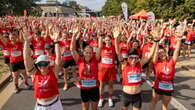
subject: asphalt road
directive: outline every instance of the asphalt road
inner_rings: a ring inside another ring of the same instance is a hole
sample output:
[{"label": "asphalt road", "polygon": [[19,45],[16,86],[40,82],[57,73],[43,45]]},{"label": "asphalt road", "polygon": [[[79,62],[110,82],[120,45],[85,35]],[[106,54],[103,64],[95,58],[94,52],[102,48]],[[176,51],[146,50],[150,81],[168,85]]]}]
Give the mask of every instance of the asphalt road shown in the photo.
[{"label": "asphalt road", "polygon": [[[34,110],[35,100],[33,96],[33,90],[27,90],[23,89],[19,94],[13,94],[7,102],[2,108],[2,110]],[[71,81],[70,86],[70,88],[66,92],[62,90],[63,85],[63,81],[61,80],[59,80],[60,96],[63,106],[64,110],[81,110],[81,106],[80,93],[79,88],[75,87]],[[117,83],[114,86],[115,89],[113,95],[114,102],[115,106],[112,108],[108,107],[107,98],[104,102],[104,106],[101,108],[98,109],[101,110],[120,110],[121,106],[122,106],[120,101],[121,95],[121,85]],[[142,91],[143,99],[143,103],[142,110],[149,110],[148,107],[149,102],[151,98],[151,87],[147,84],[145,83],[141,86],[143,86],[143,93]],[[161,110],[160,101],[157,106],[156,110]],[[171,104],[170,106],[170,110],[177,110]],[[105,92],[105,95],[109,93]],[[129,109],[131,107],[130,105]],[[22,85],[21,87],[23,87]],[[107,86],[105,87],[107,88]],[[105,90],[107,91],[107,89]]]}]

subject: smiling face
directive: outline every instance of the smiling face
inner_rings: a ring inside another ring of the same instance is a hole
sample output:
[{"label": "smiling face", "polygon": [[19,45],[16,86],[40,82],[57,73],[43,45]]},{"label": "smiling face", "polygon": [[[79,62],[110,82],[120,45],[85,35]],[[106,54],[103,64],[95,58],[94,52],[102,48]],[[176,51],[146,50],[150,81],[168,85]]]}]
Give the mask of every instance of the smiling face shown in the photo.
[{"label": "smiling face", "polygon": [[42,75],[43,74],[47,74],[48,72],[49,66],[49,62],[44,61],[40,61],[42,62],[37,63],[37,65]]},{"label": "smiling face", "polygon": [[104,40],[104,41],[106,44],[107,45],[111,45],[111,38],[108,36],[106,36]]},{"label": "smiling face", "polygon": [[139,56],[137,55],[129,55],[128,58],[128,63],[132,65],[133,66],[135,66],[140,60]]},{"label": "smiling face", "polygon": [[93,55],[93,48],[89,46],[86,46],[83,52],[84,57],[87,62],[88,62],[92,59]]},{"label": "smiling face", "polygon": [[13,32],[9,34],[9,38],[11,42],[16,42],[17,40],[18,35],[17,34],[16,32]]},{"label": "smiling face", "polygon": [[164,60],[166,59],[167,55],[166,54],[166,50],[164,49],[159,49],[158,52],[158,56],[159,60],[163,61]]}]

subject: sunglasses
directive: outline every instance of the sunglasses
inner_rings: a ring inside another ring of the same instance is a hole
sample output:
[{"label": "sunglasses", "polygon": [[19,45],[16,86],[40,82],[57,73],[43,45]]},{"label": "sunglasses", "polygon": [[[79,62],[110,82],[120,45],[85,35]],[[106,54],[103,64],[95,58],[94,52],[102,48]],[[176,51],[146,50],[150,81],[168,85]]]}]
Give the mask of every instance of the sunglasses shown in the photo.
[{"label": "sunglasses", "polygon": [[49,64],[49,62],[40,62],[36,65],[39,67],[47,67]]},{"label": "sunglasses", "polygon": [[138,60],[140,58],[137,56],[130,56],[127,58],[132,59]]}]

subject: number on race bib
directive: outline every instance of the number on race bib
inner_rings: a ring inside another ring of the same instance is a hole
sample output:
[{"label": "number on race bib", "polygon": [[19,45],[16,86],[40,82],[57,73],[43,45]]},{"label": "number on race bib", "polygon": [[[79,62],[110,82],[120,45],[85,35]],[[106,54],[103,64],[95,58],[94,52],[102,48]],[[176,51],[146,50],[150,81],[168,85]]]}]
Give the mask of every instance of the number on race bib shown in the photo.
[{"label": "number on race bib", "polygon": [[35,50],[35,55],[43,55],[44,53],[44,51],[42,50]]},{"label": "number on race bib", "polygon": [[22,52],[20,51],[13,51],[11,54],[12,57],[17,57],[22,55]]},{"label": "number on race bib", "polygon": [[64,57],[71,56],[71,52],[70,51],[66,51],[65,53],[64,51]]},{"label": "number on race bib", "polygon": [[137,83],[141,81],[141,74],[133,74],[135,75],[130,74],[129,76],[128,74],[128,82],[131,83]]},{"label": "number on race bib", "polygon": [[96,86],[96,80],[81,80],[81,85],[84,87],[92,87]]},{"label": "number on race bib", "polygon": [[159,88],[163,90],[173,90],[173,84],[172,83],[164,82],[159,82]]},{"label": "number on race bib", "polygon": [[102,63],[105,64],[113,64],[113,60],[110,58],[102,58]]}]

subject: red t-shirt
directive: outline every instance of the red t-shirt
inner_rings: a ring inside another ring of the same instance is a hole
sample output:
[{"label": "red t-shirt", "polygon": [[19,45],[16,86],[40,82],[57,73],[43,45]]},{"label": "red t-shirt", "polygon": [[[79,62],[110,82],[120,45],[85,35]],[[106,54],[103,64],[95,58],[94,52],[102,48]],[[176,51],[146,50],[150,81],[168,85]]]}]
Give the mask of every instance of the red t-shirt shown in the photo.
[{"label": "red t-shirt", "polygon": [[188,33],[186,37],[186,40],[192,42],[192,41],[194,38],[193,39],[193,34],[195,34],[192,30],[188,30],[187,33]]},{"label": "red t-shirt", "polygon": [[173,82],[175,74],[175,66],[176,62],[171,58],[172,59],[168,59],[168,60],[163,62],[161,61],[154,62],[155,75],[156,79],[155,78],[154,88],[166,91],[170,91],[174,90],[174,86]]},{"label": "red t-shirt", "polygon": [[84,59],[84,57],[79,57],[78,61],[76,62],[78,65],[79,73],[80,81],[81,89],[88,89],[92,88],[97,87],[99,83],[98,82],[98,60],[97,62],[96,57],[93,57],[90,62],[86,62]]},{"label": "red t-shirt", "polygon": [[37,71],[34,76],[34,80],[33,82],[34,88],[34,92],[35,90],[34,94],[36,98],[49,98],[55,95],[59,94],[58,87],[57,79],[51,67],[50,70],[48,74],[47,75],[43,75],[39,72],[41,71]]},{"label": "red t-shirt", "polygon": [[128,46],[126,42],[120,42],[119,44],[119,48],[123,58],[127,58],[128,56],[129,47]]},{"label": "red t-shirt", "polygon": [[10,63],[15,63],[23,61],[23,43],[21,42],[17,42],[13,43],[11,41],[8,45],[8,49],[10,53]]},{"label": "red t-shirt", "polygon": [[101,64],[100,62],[101,66],[109,68],[111,68],[115,66],[114,60],[115,62],[115,56],[116,54],[114,46],[108,47],[107,47],[104,45],[101,50]]},{"label": "red t-shirt", "polygon": [[3,44],[1,40],[0,41],[0,45],[2,49],[3,55],[3,57],[10,57],[10,53],[8,49],[8,45],[10,42],[10,40],[7,41],[6,44]]},{"label": "red t-shirt", "polygon": [[40,55],[44,55],[45,53],[45,41],[43,39],[39,41],[38,41],[34,39],[31,41],[31,42],[33,46],[33,50],[34,54],[33,57],[36,58]]},{"label": "red t-shirt", "polygon": [[141,72],[141,68],[142,70],[140,63],[137,63],[135,67],[134,65],[134,67],[129,64],[127,64],[127,65],[123,67],[122,72],[122,76],[123,80],[122,84],[125,85],[131,86],[134,85],[138,85],[142,83]]},{"label": "red t-shirt", "polygon": [[88,42],[89,44],[93,49],[93,50],[94,55],[97,51],[98,47],[98,40],[91,40]]},{"label": "red t-shirt", "polygon": [[150,48],[151,49],[153,44],[151,43],[148,43],[144,44],[144,45],[142,49],[142,58],[147,57],[150,52]]},{"label": "red t-shirt", "polygon": [[65,61],[68,60],[72,60],[73,58],[72,54],[71,53],[70,48],[71,40],[66,40],[68,41],[61,41],[60,44],[61,47],[64,48],[64,51],[62,59]]},{"label": "red t-shirt", "polygon": [[170,44],[169,48],[171,49],[175,49],[176,47],[177,40],[175,36],[173,35],[172,34],[169,38],[170,42]]}]

